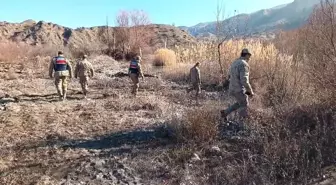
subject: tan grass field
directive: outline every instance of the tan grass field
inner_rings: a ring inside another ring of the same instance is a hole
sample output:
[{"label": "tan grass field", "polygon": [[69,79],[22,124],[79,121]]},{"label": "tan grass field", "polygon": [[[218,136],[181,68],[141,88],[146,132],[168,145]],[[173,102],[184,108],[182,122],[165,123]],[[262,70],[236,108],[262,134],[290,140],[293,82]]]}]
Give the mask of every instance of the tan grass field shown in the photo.
[{"label": "tan grass field", "polygon": [[[310,19],[309,24],[297,30],[280,34],[273,41],[262,41],[257,39],[233,40],[226,40],[220,48],[221,55],[220,62],[217,47],[219,43],[193,42],[181,45],[170,45],[166,48],[147,48],[143,54],[143,68],[146,77],[140,84],[139,96],[135,97],[131,95],[131,82],[127,75],[129,61],[117,61],[97,50],[97,45],[80,48],[67,48],[66,55],[74,61],[83,52],[91,51],[89,59],[93,64],[96,74],[89,84],[89,100],[83,100],[78,80],[72,79],[69,84],[68,101],[58,101],[53,79],[48,78],[48,67],[51,57],[59,48],[37,46],[33,47],[6,41],[0,45],[0,184],[12,185],[101,184],[166,184],[235,185],[240,184],[281,185],[285,184],[326,185],[335,184],[336,138],[336,92],[335,73],[336,69],[334,40],[332,39],[335,31],[326,16],[317,10]],[[229,117],[229,123],[220,119],[220,111],[235,102],[229,95],[226,83],[230,63],[237,59],[242,48],[248,48],[253,54],[250,63],[250,82],[256,94],[250,101],[249,109],[250,117],[242,122],[235,113]],[[200,106],[196,104],[193,93],[187,94],[186,89],[189,85],[189,70],[196,62],[200,62],[202,89],[200,97]],[[132,49],[139,49],[136,42]],[[125,44],[121,38],[120,45]],[[244,128],[239,127],[244,122]]]},{"label": "tan grass field", "polygon": [[[133,98],[130,93],[130,80],[126,77],[111,77],[118,72],[127,72],[128,63],[116,61],[106,56],[95,56],[91,59],[97,74],[90,83],[90,100],[83,100],[78,82],[74,79],[70,82],[68,100],[64,102],[57,101],[53,80],[47,78],[47,68],[50,57],[39,57],[27,60],[24,65],[19,62],[8,67],[9,63],[2,64],[1,81],[2,104],[3,110],[0,114],[1,124],[0,123],[1,158],[0,162],[1,184],[60,184],[64,183],[105,184],[176,184],[180,183],[219,184],[223,183],[232,184],[246,182],[250,179],[259,184],[275,181],[265,175],[271,170],[278,174],[278,167],[270,165],[269,160],[282,165],[281,157],[288,157],[288,165],[300,167],[301,163],[296,163],[301,156],[299,147],[308,147],[309,139],[291,137],[291,133],[283,140],[281,132],[291,128],[306,129],[300,122],[295,122],[296,126],[280,122],[279,113],[269,108],[270,105],[264,104],[263,91],[256,89],[257,95],[251,102],[253,118],[248,123],[252,133],[245,135],[221,138],[219,111],[234,102],[223,90],[218,91],[205,86],[201,96],[201,107],[197,107],[191,95],[186,93],[188,71],[193,62],[182,62],[162,68],[154,67],[150,61],[145,61],[144,66],[145,73],[159,77],[157,78],[147,77],[141,84],[139,97]],[[272,45],[258,50],[260,43],[250,43],[257,56],[251,64],[251,75],[264,75],[263,71],[254,70],[260,66],[272,68],[277,64],[267,59],[268,55],[264,51],[275,52]],[[330,110],[320,107],[321,111],[311,115],[310,108],[299,110],[293,107],[282,111],[296,113],[287,117],[288,121],[300,120],[299,114],[306,115],[313,120],[315,116],[328,116],[323,124],[332,123],[333,118],[328,118]],[[202,63],[202,74],[205,85],[211,82],[212,76],[205,75],[218,68],[215,62]],[[333,139],[332,130],[323,137]],[[284,176],[277,181],[286,183],[288,177]],[[256,87],[261,87],[262,81],[255,81]],[[290,58],[281,58],[282,62],[290,62]],[[297,143],[288,149],[288,143]],[[315,160],[308,165],[318,165]],[[243,171],[247,168],[256,172]],[[290,170],[291,168],[283,166],[284,170]],[[313,174],[317,171],[304,171]],[[232,60],[236,53],[232,53]],[[318,152],[323,148],[316,148]],[[307,177],[302,174],[301,179]]]}]

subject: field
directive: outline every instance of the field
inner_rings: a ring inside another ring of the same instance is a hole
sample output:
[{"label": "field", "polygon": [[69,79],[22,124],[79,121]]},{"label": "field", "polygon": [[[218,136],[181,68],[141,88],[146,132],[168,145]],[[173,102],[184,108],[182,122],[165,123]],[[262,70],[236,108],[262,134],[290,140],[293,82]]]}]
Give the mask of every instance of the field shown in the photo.
[{"label": "field", "polygon": [[[97,75],[90,82],[90,100],[83,100],[78,81],[73,79],[70,83],[68,101],[58,102],[52,79],[47,78],[47,69],[50,57],[37,57],[10,63],[2,63],[1,111],[1,158],[0,162],[1,184],[157,184],[280,184],[321,181],[331,178],[335,153],[335,108],[333,102],[323,103],[317,98],[315,100],[310,88],[304,91],[292,81],[294,73],[286,66],[293,61],[292,57],[281,56],[273,44],[267,45],[257,42],[249,42],[247,46],[253,50],[255,59],[251,60],[251,80],[257,95],[251,101],[252,118],[246,123],[248,129],[244,132],[236,133],[235,123],[227,126],[220,121],[219,112],[233,102],[219,82],[220,73],[217,63],[200,52],[204,59],[194,54],[201,48],[212,50],[211,45],[198,45],[196,50],[192,48],[174,48],[177,56],[184,52],[186,59],[180,58],[164,67],[154,67],[149,57],[145,57],[144,70],[147,76],[141,84],[139,97],[134,98],[130,93],[130,79],[119,74],[127,72],[128,62],[116,61],[107,56],[90,56]],[[194,61],[207,61],[201,65],[203,82],[200,107],[196,105],[192,94],[186,94],[188,72]],[[224,70],[239,52],[239,48],[246,44],[242,41],[226,43],[223,48],[228,51]],[[285,95],[271,94],[280,99],[269,99],[267,95],[272,85],[280,80],[286,82],[277,90],[283,89],[286,93],[289,87],[293,94]],[[257,76],[273,75],[285,75],[272,81]],[[229,119],[234,121],[238,117],[234,116]],[[280,66],[280,70],[274,71],[273,69]],[[268,74],[268,71],[277,72]]]},{"label": "field", "polygon": [[[335,20],[326,18],[328,8],[315,11],[308,24],[297,30],[279,33],[275,39],[268,41],[256,39],[226,39],[218,50],[218,43],[198,42],[174,46],[170,43],[167,47],[149,47],[147,42],[135,42],[139,37],[131,39],[124,35],[128,42],[118,41],[120,47],[126,44],[135,44],[129,50],[147,45],[143,52],[143,69],[146,77],[140,84],[139,96],[135,97],[131,95],[131,82],[127,75],[129,61],[123,60],[123,56],[117,61],[102,51],[97,52],[97,45],[88,45],[76,48],[64,47],[67,56],[73,60],[82,54],[90,51],[89,58],[93,65],[96,74],[89,84],[89,101],[83,98],[78,80],[72,79],[69,84],[68,100],[58,101],[53,80],[48,77],[48,67],[51,57],[61,47],[43,46],[29,46],[12,42],[2,42],[0,46],[0,184],[46,185],[63,184],[165,184],[169,185],[182,184],[240,185],[269,184],[319,184],[330,185],[336,183],[336,93],[335,73],[336,69],[334,39],[334,28]],[[251,116],[242,122],[235,113],[225,123],[220,117],[220,111],[235,103],[229,95],[226,83],[229,65],[236,59],[243,48],[248,48],[253,54],[250,63],[250,82],[256,95],[250,99],[249,111]],[[200,62],[202,89],[199,105],[195,102],[194,93],[187,93],[189,70],[196,62]],[[129,33],[117,29],[118,33]],[[173,39],[181,38],[176,34]],[[168,35],[174,35],[172,29]]]}]

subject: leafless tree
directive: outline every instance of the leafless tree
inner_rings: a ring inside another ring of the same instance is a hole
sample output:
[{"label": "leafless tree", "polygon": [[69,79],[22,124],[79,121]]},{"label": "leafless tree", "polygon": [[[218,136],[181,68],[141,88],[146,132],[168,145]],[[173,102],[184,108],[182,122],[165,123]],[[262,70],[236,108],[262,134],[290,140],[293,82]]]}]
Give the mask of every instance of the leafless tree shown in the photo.
[{"label": "leafless tree", "polygon": [[129,11],[121,10],[123,11],[120,11],[116,18],[116,23],[118,27],[116,30],[115,34],[117,38],[117,43],[122,46],[124,52],[128,52],[132,51],[137,50],[141,51],[141,47],[144,47],[149,44],[149,42],[151,35],[146,26],[150,24],[150,20],[148,14],[145,12],[141,10],[137,10]]},{"label": "leafless tree", "polygon": [[[219,1],[221,2],[218,1],[217,5],[216,18],[216,40],[218,57],[218,61],[220,68],[220,72],[224,78],[225,74],[222,59],[222,47],[223,43],[230,39],[234,38],[240,34],[244,33],[242,32],[247,32],[248,24],[248,17],[243,21],[245,22],[241,22],[241,18],[237,16],[239,12],[235,10],[233,15],[230,19],[226,19],[229,17],[225,15],[225,8],[223,5],[223,0]],[[241,25],[245,23],[243,26]],[[247,34],[242,34],[245,35]]]},{"label": "leafless tree", "polygon": [[221,60],[221,47],[222,45],[228,37],[228,35],[225,35],[223,39],[224,25],[225,11],[223,8],[223,0],[220,5],[218,1],[216,15],[216,30],[217,44],[218,60],[220,68],[220,72],[223,76],[224,75],[224,71],[223,66]]},{"label": "leafless tree", "polygon": [[320,6],[316,7],[313,13],[308,20],[308,24],[304,27],[302,32],[304,37],[301,41],[304,42],[303,52],[302,59],[304,61],[304,65],[307,67],[306,71],[308,76],[312,83],[320,89],[324,89],[331,94],[335,96],[336,86],[335,73],[336,75],[336,16],[335,18],[336,11],[336,6],[334,0],[324,0],[326,1],[321,1]]}]

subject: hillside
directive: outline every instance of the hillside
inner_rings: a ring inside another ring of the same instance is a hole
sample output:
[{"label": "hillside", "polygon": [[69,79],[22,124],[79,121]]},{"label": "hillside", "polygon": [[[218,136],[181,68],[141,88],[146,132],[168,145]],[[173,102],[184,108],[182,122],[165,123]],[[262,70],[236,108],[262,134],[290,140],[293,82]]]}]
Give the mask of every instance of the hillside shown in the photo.
[{"label": "hillside", "polygon": [[[26,43],[31,45],[35,45],[48,44],[59,46],[66,44],[72,44],[76,45],[87,44],[99,44],[100,40],[99,36],[106,28],[102,26],[100,27],[82,28],[72,29],[59,25],[47,22],[42,21],[36,22],[32,20],[28,20],[21,23],[16,23],[0,22],[0,42],[9,41],[13,41]],[[151,32],[154,36],[151,42],[151,46],[157,47],[162,46],[168,36],[168,46],[179,44],[185,44],[191,42],[195,42],[195,38],[189,34],[176,27],[171,26],[167,25],[154,24],[146,26],[146,29]],[[113,33],[116,28],[114,27],[110,27],[110,32]]]},{"label": "hillside", "polygon": [[[268,35],[265,33],[271,33],[281,29],[287,30],[300,27],[310,15],[315,5],[317,5],[321,0],[296,0],[291,3],[277,6],[269,9],[265,9],[249,14],[240,14],[229,18],[224,20],[223,24],[225,32],[231,35],[247,35],[251,36],[256,35]],[[206,37],[210,35],[216,34],[216,22],[208,22],[206,23],[201,23],[191,27],[185,27],[183,26],[179,28],[186,30],[194,36],[199,37]]]}]

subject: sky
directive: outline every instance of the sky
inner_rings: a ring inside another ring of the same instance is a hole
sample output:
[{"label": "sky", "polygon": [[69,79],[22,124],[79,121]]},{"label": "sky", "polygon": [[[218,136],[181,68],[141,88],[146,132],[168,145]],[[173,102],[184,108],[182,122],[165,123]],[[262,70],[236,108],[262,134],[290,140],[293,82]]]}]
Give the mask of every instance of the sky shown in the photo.
[{"label": "sky", "polygon": [[148,14],[152,23],[167,24],[178,26],[192,26],[202,22],[216,21],[216,11],[218,2],[223,3],[226,17],[233,16],[235,10],[239,13],[250,13],[262,9],[268,8],[287,3],[293,2],[293,0],[55,0],[2,0],[0,8],[0,21],[15,22],[21,22],[28,19],[38,21],[42,20],[46,22],[50,22],[72,28],[97,26],[106,25],[107,16],[110,24],[108,25],[115,26],[115,18],[120,10],[143,10]]}]

